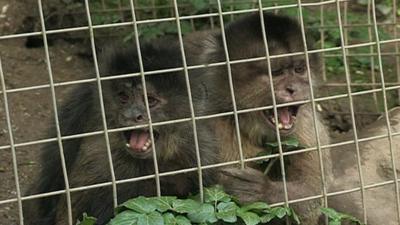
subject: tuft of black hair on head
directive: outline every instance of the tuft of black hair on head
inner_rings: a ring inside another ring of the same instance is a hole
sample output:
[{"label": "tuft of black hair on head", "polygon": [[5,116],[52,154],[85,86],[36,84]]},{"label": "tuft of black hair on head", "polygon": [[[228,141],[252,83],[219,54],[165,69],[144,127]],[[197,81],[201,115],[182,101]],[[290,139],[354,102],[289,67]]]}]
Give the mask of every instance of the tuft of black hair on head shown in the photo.
[{"label": "tuft of black hair on head", "polygon": [[[243,17],[227,25],[225,29],[227,41],[233,45],[239,44],[241,43],[235,43],[242,40],[257,41],[262,41],[263,36],[262,33],[262,27],[260,15],[258,12]],[[294,35],[301,35],[301,30],[297,21],[287,16],[271,14],[272,13],[263,12],[264,25],[267,39],[286,41],[281,37],[290,37]],[[301,36],[298,37],[301,39]]]}]

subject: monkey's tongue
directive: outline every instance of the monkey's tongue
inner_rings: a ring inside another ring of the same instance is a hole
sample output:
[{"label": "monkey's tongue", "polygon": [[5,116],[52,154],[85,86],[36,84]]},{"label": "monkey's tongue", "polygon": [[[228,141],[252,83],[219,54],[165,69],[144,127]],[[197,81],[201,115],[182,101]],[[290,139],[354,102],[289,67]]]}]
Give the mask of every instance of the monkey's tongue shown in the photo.
[{"label": "monkey's tongue", "polygon": [[283,124],[284,125],[289,125],[291,121],[291,114],[289,110],[289,107],[285,107],[283,108],[278,108],[277,110],[278,114],[278,118],[279,122]]},{"label": "monkey's tongue", "polygon": [[131,149],[135,150],[136,151],[142,151],[146,150],[145,146],[146,142],[150,139],[150,133],[146,131],[132,131],[129,142]]}]

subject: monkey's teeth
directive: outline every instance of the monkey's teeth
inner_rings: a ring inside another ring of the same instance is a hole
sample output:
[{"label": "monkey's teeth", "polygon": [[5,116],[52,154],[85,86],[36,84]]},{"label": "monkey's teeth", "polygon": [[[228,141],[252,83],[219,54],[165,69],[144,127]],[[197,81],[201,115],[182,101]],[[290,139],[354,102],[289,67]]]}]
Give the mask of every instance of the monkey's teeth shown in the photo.
[{"label": "monkey's teeth", "polygon": [[320,112],[324,111],[323,110],[322,106],[319,104],[315,105],[317,106],[317,110]]},{"label": "monkey's teeth", "polygon": [[149,148],[147,146],[143,146],[142,149],[144,151],[145,151]]},{"label": "monkey's teeth", "polygon": [[281,129],[283,128],[283,124],[282,123],[278,123],[278,128]]},{"label": "monkey's teeth", "polygon": [[145,146],[149,147],[151,144],[151,139],[148,139],[145,144]]},{"label": "monkey's teeth", "polygon": [[275,124],[276,122],[275,117],[271,117],[271,121]]},{"label": "monkey's teeth", "polygon": [[286,129],[288,129],[292,128],[292,124],[287,124],[283,127]]},{"label": "monkey's teeth", "polygon": [[127,148],[130,148],[131,147],[129,143],[127,143],[125,144]]}]

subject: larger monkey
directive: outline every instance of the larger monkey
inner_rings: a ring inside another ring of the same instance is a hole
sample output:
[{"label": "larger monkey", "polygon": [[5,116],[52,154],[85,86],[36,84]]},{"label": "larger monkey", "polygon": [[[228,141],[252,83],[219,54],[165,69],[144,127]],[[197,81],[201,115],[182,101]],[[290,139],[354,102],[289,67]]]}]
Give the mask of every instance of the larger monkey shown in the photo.
[{"label": "larger monkey", "polygon": [[[73,143],[67,142],[64,146],[70,187],[77,187],[111,181],[111,175],[104,135],[81,137]],[[102,88],[108,128],[113,128],[148,124],[148,118],[144,101],[143,88],[140,77],[102,81]],[[116,180],[154,174],[154,167],[152,153],[153,145],[150,138],[149,127],[121,132],[108,133]],[[157,122],[190,117],[189,103],[184,75],[180,72],[169,73],[146,76],[146,83],[149,107],[153,122]],[[190,121],[153,127],[158,166],[160,173],[197,166],[194,138]],[[70,101],[72,106],[64,107],[62,126],[69,126],[69,129],[63,128],[63,133],[77,133],[96,130],[103,130],[97,86],[93,85],[78,88],[74,93],[84,93],[77,96],[86,97]],[[85,212],[98,218],[97,224],[105,224],[111,217],[113,213],[112,188],[109,186],[71,193],[72,214],[74,222]],[[47,199],[39,199],[24,207],[25,224],[38,225],[54,224],[59,225],[68,224],[67,205],[65,194]],[[145,71],[180,67],[182,63],[179,48],[174,41],[163,41],[142,45],[141,49]],[[43,169],[37,182],[33,184],[29,194],[33,194],[64,189],[57,146],[51,145],[44,149]],[[120,48],[106,54],[101,74],[114,75],[140,72],[136,48],[124,49]],[[198,176],[195,172],[171,176],[161,177],[161,194],[184,196],[198,189]],[[203,121],[197,123],[201,161],[203,166],[217,161],[216,139],[207,123]],[[156,196],[156,184],[154,179],[135,182],[117,185],[118,199],[119,203],[140,195]],[[196,108],[204,107],[204,91],[202,86],[192,88],[193,101]],[[213,170],[203,170],[205,186],[214,182],[214,175],[210,174]],[[69,124],[68,118],[78,121],[83,120],[78,131],[72,129],[74,124]],[[37,183],[41,185],[36,188]]]},{"label": "larger monkey", "polygon": [[[304,147],[317,147],[317,142],[314,126],[317,126],[321,145],[329,144],[329,139],[327,131],[318,118],[315,125],[310,103],[277,108],[278,121],[274,120],[272,109],[239,114],[239,121],[243,153],[246,158],[253,157],[263,150],[266,142],[276,141],[275,125],[278,123],[280,135],[282,139],[290,135],[295,136]],[[316,150],[284,157],[288,163],[285,167],[289,200],[322,194],[322,187],[321,174],[325,173],[327,181],[330,177],[331,161],[328,151],[322,151],[322,159],[325,172],[320,171],[319,154]],[[272,105],[272,94],[270,88],[270,78],[266,59],[262,60],[231,64],[231,72],[235,97],[238,109],[244,109]],[[229,192],[235,195],[245,202],[257,200],[264,200],[270,203],[284,201],[282,179],[279,173],[265,178],[263,174],[251,169],[230,169],[224,171],[224,176],[221,181]],[[305,54],[276,58],[271,59],[271,71],[275,97],[278,104],[309,99],[310,93]],[[266,53],[259,12],[251,15],[245,16],[226,26],[225,31],[227,48],[230,61],[250,58],[265,57]],[[290,18],[263,13],[270,56],[304,51],[302,34],[298,23]],[[228,69],[226,65],[195,71],[192,76],[207,79],[209,100],[219,111],[221,106],[227,111],[232,111],[231,94],[228,79]],[[189,53],[201,52],[200,63],[210,63],[227,61],[224,46],[222,32],[213,32],[202,42],[196,42],[196,36],[187,38],[186,45]],[[219,120],[216,133],[220,135],[221,140],[221,157],[223,161],[239,160],[239,150],[233,117],[224,117]],[[299,203],[294,205],[304,224],[310,225],[319,223],[321,200],[317,199]],[[318,80],[321,66],[317,55],[309,54],[310,70],[314,85]],[[193,65],[200,62],[194,60]]]}]

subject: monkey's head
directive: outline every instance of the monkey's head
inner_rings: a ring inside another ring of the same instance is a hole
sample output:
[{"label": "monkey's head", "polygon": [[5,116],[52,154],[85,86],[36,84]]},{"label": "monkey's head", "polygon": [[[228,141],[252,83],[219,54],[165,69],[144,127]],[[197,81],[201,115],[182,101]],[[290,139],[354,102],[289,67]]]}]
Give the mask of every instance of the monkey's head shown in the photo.
[{"label": "monkey's head", "polygon": [[[231,72],[235,97],[238,109],[246,109],[273,105],[271,86],[270,73],[272,74],[272,81],[277,104],[305,100],[309,99],[310,91],[306,61],[304,53],[292,56],[270,58],[271,66],[271,72],[269,72],[264,39],[259,13],[255,13],[241,18],[225,27],[226,41],[230,60],[244,60],[240,62],[231,63]],[[274,126],[277,122],[281,136],[292,134],[296,126],[296,116],[303,105],[299,104],[278,108],[278,122],[274,117],[273,109],[240,114],[240,127],[247,130],[246,134],[254,135],[258,142],[266,137],[274,139],[276,135]],[[269,53],[270,56],[292,53],[298,53],[305,52],[301,30],[297,22],[291,18],[264,13],[264,22]],[[208,56],[214,62],[227,61],[224,52],[222,34],[216,34],[213,41],[209,41],[214,48],[208,51]],[[312,76],[318,75],[319,65],[318,56],[310,54],[310,71]],[[220,86],[226,86],[223,90],[228,102],[231,97],[228,82],[228,77],[220,80]],[[212,73],[222,76],[228,76],[227,66],[217,66]],[[258,58],[261,60],[245,60],[250,58]]]},{"label": "monkey's head", "polygon": [[[144,87],[141,77],[135,77],[119,79],[104,82],[103,92],[112,94],[104,94],[104,98],[107,120],[110,127],[124,127],[149,124],[149,118],[145,102]],[[154,123],[176,119],[190,117],[190,111],[185,79],[181,72],[170,72],[168,73],[145,75],[145,82],[147,93],[147,100],[151,118],[151,122]],[[170,68],[180,67],[182,63],[180,56],[177,52],[178,48],[172,48],[168,46],[157,48],[152,45],[143,44],[141,47],[143,61],[144,71],[152,71]],[[148,127],[144,128],[134,129],[121,132],[121,142],[118,146],[123,146],[134,158],[152,158],[152,145],[150,131]],[[141,72],[138,62],[136,49],[130,49],[126,50],[120,49],[107,56],[106,65],[106,71],[108,75],[113,75],[135,73]],[[169,124],[160,126],[153,126],[153,131],[157,154],[163,155],[172,140],[166,140],[181,129],[175,129],[182,124]],[[172,152],[165,152],[166,155]]]},{"label": "monkey's head", "polygon": [[[161,75],[151,75],[146,77],[147,100],[150,112],[152,122],[154,123],[181,118],[190,117],[189,104],[185,89],[179,87],[186,87],[175,82],[183,78],[181,74],[163,74]],[[145,96],[143,90],[143,86],[140,78],[132,78],[113,82],[113,90],[118,90],[113,92],[113,102],[117,104],[118,108],[112,117],[116,118],[117,126],[122,127],[141,125],[147,125],[149,121],[145,100]],[[131,155],[137,158],[152,158],[152,145],[149,127],[143,128],[124,131],[122,135],[125,142],[125,147]],[[159,126],[153,126],[154,141],[156,145],[157,153],[163,156],[163,151],[169,147],[165,145],[171,141],[166,139],[170,136],[173,136],[179,129],[182,124],[170,124]]]}]

